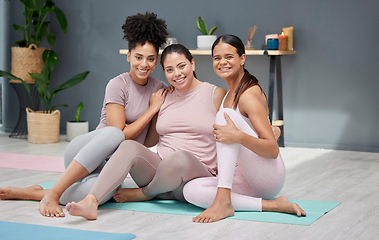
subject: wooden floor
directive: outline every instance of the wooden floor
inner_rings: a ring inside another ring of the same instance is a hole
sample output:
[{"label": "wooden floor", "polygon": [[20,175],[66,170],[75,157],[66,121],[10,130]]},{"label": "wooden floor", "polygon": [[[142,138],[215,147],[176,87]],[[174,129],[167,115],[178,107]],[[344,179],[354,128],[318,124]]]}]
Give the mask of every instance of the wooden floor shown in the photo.
[{"label": "wooden floor", "polygon": [[[148,213],[103,209],[99,210],[98,221],[87,221],[78,217],[73,217],[67,214],[65,218],[47,218],[40,215],[38,211],[38,202],[30,201],[0,201],[0,220],[80,229],[119,233],[134,233],[138,239],[271,239],[378,239],[379,231],[379,153],[374,153],[295,148],[284,148],[280,150],[287,166],[287,176],[285,185],[280,195],[285,195],[290,198],[309,200],[329,201],[342,202],[339,206],[309,226],[267,223],[226,219],[217,223],[207,224],[199,224],[191,222],[191,217],[187,216]],[[0,152],[41,155],[62,156],[67,143],[63,136],[60,143],[52,144],[30,144],[24,139],[9,138],[7,134],[0,133]],[[13,186],[23,187],[29,185],[58,179],[59,173],[6,169],[0,169],[0,187]]]}]

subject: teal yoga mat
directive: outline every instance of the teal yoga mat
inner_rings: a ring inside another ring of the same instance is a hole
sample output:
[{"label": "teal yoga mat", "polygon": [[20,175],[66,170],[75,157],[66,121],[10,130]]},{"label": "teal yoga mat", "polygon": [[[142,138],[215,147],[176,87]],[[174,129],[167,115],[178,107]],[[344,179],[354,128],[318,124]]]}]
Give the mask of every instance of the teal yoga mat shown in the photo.
[{"label": "teal yoga mat", "polygon": [[[290,214],[270,212],[235,212],[235,216],[228,218],[233,219],[253,221],[277,223],[303,225],[310,225],[325,214],[334,208],[339,205],[339,203],[333,202],[328,202],[304,200],[294,200],[290,199],[290,202],[295,202],[305,210],[308,216],[304,217],[300,217]],[[190,204],[172,200],[153,200],[151,201],[143,202],[119,203],[109,202],[101,206],[101,208],[135,211],[159,213],[165,214],[188,215],[195,216],[205,210]]]},{"label": "teal yoga mat", "polygon": [[13,240],[36,240],[34,239],[43,240],[81,240],[85,239],[98,240],[128,240],[136,238],[135,234],[123,233],[111,233],[92,231],[65,228],[46,226],[30,224],[19,223],[0,221],[0,239]]},{"label": "teal yoga mat", "polygon": [[[290,202],[295,202],[306,211],[307,215],[306,217],[300,217],[290,214],[270,212],[235,212],[235,216],[228,218],[233,219],[253,221],[277,223],[303,225],[310,225],[318,219],[339,205],[341,203],[335,202],[315,201],[290,199]],[[181,202],[172,200],[153,200],[151,201],[143,202],[121,203],[109,202],[101,206],[100,208],[147,212],[167,214],[186,215],[195,216],[205,210],[191,204]],[[48,189],[56,182],[48,182],[40,185],[43,187]]]}]

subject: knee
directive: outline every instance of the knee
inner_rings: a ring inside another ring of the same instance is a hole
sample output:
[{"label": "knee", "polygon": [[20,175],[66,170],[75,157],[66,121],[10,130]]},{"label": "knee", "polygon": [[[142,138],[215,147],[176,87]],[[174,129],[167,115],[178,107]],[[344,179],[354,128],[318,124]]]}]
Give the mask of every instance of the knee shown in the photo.
[{"label": "knee", "polygon": [[84,134],[74,138],[68,145],[64,153],[64,165],[66,169],[68,166],[74,158],[80,149],[80,148],[77,147],[82,145],[81,144],[84,140],[86,138],[85,134]]},{"label": "knee", "polygon": [[138,142],[134,140],[125,140],[123,141],[122,141],[117,150],[117,151],[121,151],[129,153],[133,153],[131,152],[138,154],[138,152],[142,151],[142,149],[146,149],[147,148]]},{"label": "knee", "polygon": [[229,116],[234,122],[233,118],[234,119],[236,115],[236,111],[230,108],[225,108],[221,109],[217,112],[215,120],[215,124],[220,125],[226,125],[225,113],[229,115]]},{"label": "knee", "polygon": [[186,183],[183,188],[183,195],[186,201],[191,203],[195,201],[196,201],[196,196],[198,195],[201,188],[200,189],[200,185],[201,187],[200,182],[198,178],[196,179],[194,179]]},{"label": "knee", "polygon": [[125,138],[124,134],[121,129],[111,126],[107,126],[109,127],[102,128],[102,132],[101,134],[106,138],[110,140],[112,140],[112,139],[120,142],[124,140]]},{"label": "knee", "polygon": [[187,162],[192,162],[195,157],[190,153],[189,152],[180,150],[181,151],[176,151],[166,158],[162,160],[161,164],[160,162],[161,167],[168,169],[173,172],[178,172],[182,171],[187,170],[188,166],[192,166]]}]

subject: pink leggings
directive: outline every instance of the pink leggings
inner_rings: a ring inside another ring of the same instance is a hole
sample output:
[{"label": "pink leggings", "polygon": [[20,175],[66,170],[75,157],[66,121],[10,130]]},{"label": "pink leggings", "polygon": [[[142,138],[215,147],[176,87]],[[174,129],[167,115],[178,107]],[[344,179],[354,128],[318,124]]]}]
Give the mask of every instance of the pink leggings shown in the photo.
[{"label": "pink leggings", "polygon": [[[227,144],[217,143],[218,177],[211,177],[194,179],[186,184],[184,188],[184,196],[187,201],[202,208],[207,208],[213,203],[216,193],[218,187],[233,189],[231,196],[233,206],[236,211],[262,211],[262,199],[268,199],[272,198],[279,193],[283,186],[285,177],[285,168],[280,153],[276,159],[270,159],[261,157],[250,150],[239,144]],[[224,108],[217,113],[216,120],[216,124],[221,125],[226,125],[226,121],[224,117],[224,111],[228,114],[238,129],[252,136],[258,138],[256,133],[247,123],[239,112],[229,108]]]},{"label": "pink leggings", "polygon": [[137,185],[142,188],[144,194],[152,198],[156,197],[160,199],[173,199],[181,201],[185,201],[182,190],[185,183],[195,178],[213,176],[205,165],[200,162],[195,156],[185,151],[177,151],[162,160],[158,154],[153,152],[138,142],[131,140],[127,140],[122,143],[103,168],[90,192],[95,195],[100,203],[105,197],[122,184],[128,173],[130,174]]}]

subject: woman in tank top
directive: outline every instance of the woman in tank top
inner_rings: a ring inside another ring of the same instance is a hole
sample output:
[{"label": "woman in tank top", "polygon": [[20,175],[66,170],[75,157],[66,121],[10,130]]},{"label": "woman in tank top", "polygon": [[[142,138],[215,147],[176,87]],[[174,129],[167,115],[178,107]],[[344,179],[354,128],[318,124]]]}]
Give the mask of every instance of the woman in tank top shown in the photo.
[{"label": "woman in tank top", "polygon": [[286,197],[282,196],[273,200],[268,200],[275,197],[280,191],[284,183],[285,175],[285,167],[279,152],[279,148],[268,120],[269,111],[266,97],[256,79],[244,67],[246,55],[244,45],[240,39],[233,35],[225,35],[218,38],[213,44],[212,48],[213,68],[216,74],[227,82],[229,90],[223,100],[214,125],[214,137],[217,143],[217,157],[218,177],[198,178],[187,183],[184,188],[184,197],[188,202],[207,209],[192,220],[196,222],[214,222],[233,215],[235,211],[268,211],[281,212],[305,216],[306,212],[295,203],[290,203]]}]

